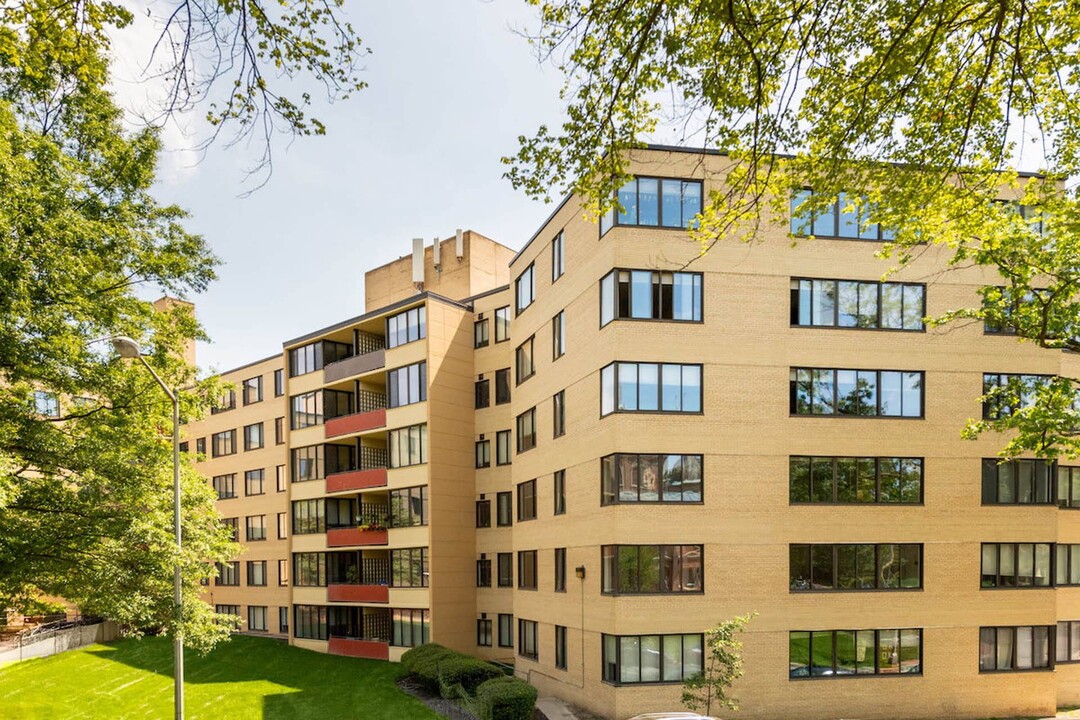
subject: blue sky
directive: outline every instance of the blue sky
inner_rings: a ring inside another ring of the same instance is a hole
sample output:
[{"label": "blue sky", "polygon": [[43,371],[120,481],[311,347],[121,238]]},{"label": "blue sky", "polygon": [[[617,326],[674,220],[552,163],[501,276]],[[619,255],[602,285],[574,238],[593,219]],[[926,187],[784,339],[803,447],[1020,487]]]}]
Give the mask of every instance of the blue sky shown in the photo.
[{"label": "blue sky", "polygon": [[[501,156],[514,154],[518,134],[531,134],[540,123],[559,123],[561,77],[552,67],[540,67],[528,43],[512,29],[536,25],[535,11],[522,0],[396,0],[391,3],[350,3],[348,17],[371,50],[363,76],[370,86],[343,103],[321,108],[318,115],[329,126],[326,137],[276,140],[273,176],[268,185],[245,198],[244,170],[259,155],[259,146],[215,147],[197,164],[188,148],[195,140],[171,127],[162,134],[166,143],[157,193],[160,200],[179,204],[190,212],[189,229],[203,235],[222,262],[218,281],[205,293],[189,298],[197,304],[197,315],[213,340],[198,347],[199,366],[222,371],[280,351],[281,341],[363,312],[363,271],[410,252],[412,237],[450,236],[457,227],[476,230],[513,248],[520,247],[553,208],[516,192],[502,176]],[[117,62],[118,95],[131,94],[134,64]]]}]

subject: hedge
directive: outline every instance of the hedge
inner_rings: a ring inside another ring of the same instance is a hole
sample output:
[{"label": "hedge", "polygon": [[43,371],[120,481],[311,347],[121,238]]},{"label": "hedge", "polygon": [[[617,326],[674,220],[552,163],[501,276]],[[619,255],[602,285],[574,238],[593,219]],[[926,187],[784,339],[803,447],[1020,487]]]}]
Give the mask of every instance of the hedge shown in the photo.
[{"label": "hedge", "polygon": [[490,679],[503,676],[502,671],[494,665],[475,658],[464,656],[446,658],[438,663],[438,681],[440,693],[442,697],[451,699],[461,697],[463,692],[471,696],[475,694],[479,685]]},{"label": "hedge", "polygon": [[401,662],[406,671],[415,676],[420,682],[433,691],[439,691],[439,678],[438,673],[440,664],[444,661],[454,658],[467,657],[445,647],[434,643],[430,643],[410,649],[402,655]]},{"label": "hedge", "polygon": [[477,688],[476,699],[481,711],[480,720],[532,720],[536,701],[538,694],[536,688],[524,681],[517,678],[502,676],[485,681]]}]

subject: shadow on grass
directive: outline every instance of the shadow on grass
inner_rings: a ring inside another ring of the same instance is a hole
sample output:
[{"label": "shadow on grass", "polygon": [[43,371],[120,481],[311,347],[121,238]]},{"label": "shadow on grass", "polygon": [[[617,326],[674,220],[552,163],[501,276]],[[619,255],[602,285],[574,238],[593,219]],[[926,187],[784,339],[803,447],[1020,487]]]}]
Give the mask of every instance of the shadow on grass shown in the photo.
[{"label": "shadow on grass", "polygon": [[[296,648],[275,639],[235,636],[204,657],[191,651],[185,653],[185,703],[191,718],[260,717],[266,720],[299,720],[304,717],[326,720],[436,720],[440,718],[418,700],[402,692],[395,683],[402,673],[400,665],[386,662],[334,656]],[[122,640],[86,651],[96,657],[169,678],[173,677],[172,644],[170,639],[153,637],[136,640]],[[205,693],[200,685],[219,685]],[[244,687],[244,683],[262,683],[263,687]],[[255,708],[261,698],[261,715]]]}]

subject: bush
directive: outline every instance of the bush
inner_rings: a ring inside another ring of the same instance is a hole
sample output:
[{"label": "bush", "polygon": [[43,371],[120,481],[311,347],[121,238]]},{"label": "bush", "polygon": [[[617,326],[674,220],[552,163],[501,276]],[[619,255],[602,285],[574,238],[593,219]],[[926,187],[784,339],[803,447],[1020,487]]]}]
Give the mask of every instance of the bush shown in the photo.
[{"label": "bush", "polygon": [[438,679],[440,694],[445,698],[451,699],[462,696],[462,691],[470,696],[475,694],[479,685],[490,679],[502,676],[502,671],[498,668],[491,664],[475,658],[460,655],[443,659],[438,664]]},{"label": "bush", "polygon": [[401,661],[404,668],[426,687],[432,691],[440,691],[438,674],[440,663],[453,658],[467,657],[443,646],[433,643],[429,643],[412,649],[403,654]]},{"label": "bush", "polygon": [[537,696],[536,688],[517,678],[503,676],[487,680],[477,687],[477,700],[482,710],[481,720],[532,720]]}]

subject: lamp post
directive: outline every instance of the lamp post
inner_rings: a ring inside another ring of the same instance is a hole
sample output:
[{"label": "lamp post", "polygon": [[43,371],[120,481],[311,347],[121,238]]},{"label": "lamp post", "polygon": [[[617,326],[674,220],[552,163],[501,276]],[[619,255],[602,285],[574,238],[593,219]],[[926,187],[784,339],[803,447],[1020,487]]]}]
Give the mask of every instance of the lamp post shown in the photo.
[{"label": "lamp post", "polygon": [[179,454],[179,403],[177,393],[170,389],[144,358],[138,343],[130,338],[121,336],[110,339],[113,347],[120,357],[128,359],[138,359],[154,378],[172,403],[173,443],[173,524],[175,544],[177,555],[174,565],[174,606],[176,625],[174,629],[174,712],[175,720],[184,720],[184,697],[183,690],[184,676],[183,653],[183,640],[180,622],[182,618],[182,595],[180,553],[182,548],[180,467]]}]

